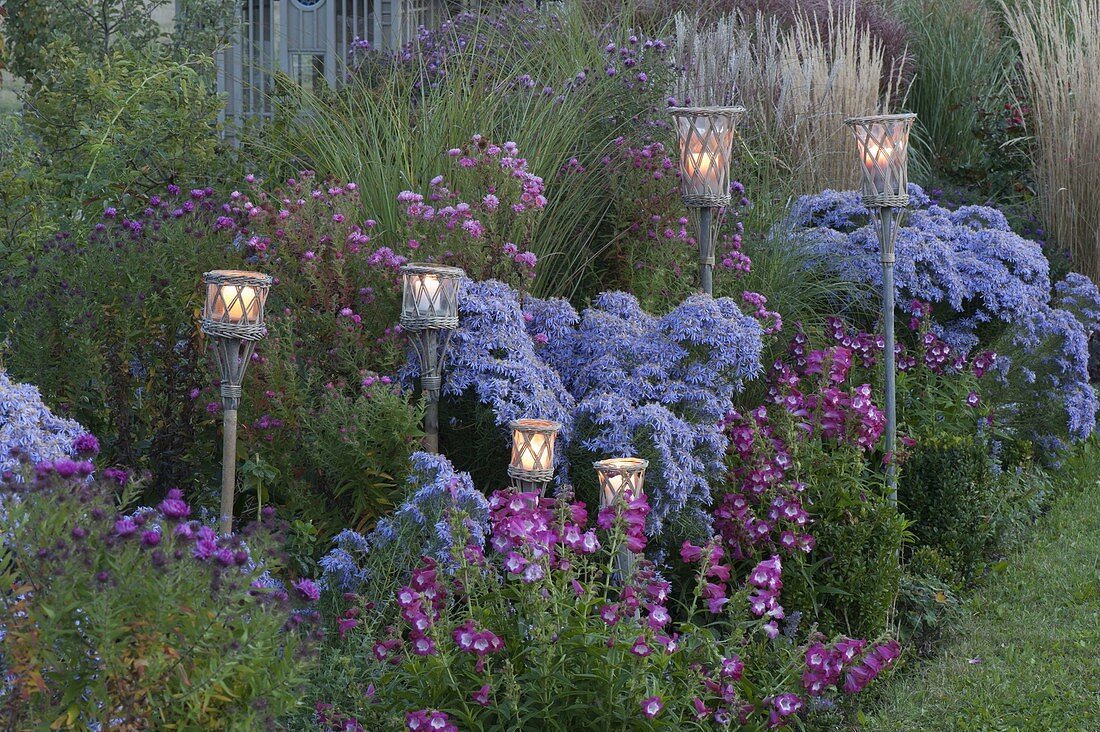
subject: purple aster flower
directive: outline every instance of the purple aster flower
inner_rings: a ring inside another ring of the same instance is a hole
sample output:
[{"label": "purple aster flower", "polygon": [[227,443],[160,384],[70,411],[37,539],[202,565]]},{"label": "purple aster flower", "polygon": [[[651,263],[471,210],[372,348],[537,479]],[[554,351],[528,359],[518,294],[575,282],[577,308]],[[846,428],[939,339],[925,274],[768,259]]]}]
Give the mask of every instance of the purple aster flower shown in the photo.
[{"label": "purple aster flower", "polygon": [[98,454],[100,450],[100,446],[96,437],[90,433],[84,433],[76,438],[73,443],[73,448],[74,452],[81,456],[92,457]]},{"label": "purple aster flower", "polygon": [[159,504],[157,508],[165,517],[169,518],[182,520],[187,518],[190,514],[191,510],[187,504],[182,498],[182,492],[178,489],[171,489],[164,500]]},{"label": "purple aster flower", "polygon": [[129,536],[133,534],[138,530],[138,526],[131,517],[123,517],[115,521],[114,530],[117,536],[124,537]]}]

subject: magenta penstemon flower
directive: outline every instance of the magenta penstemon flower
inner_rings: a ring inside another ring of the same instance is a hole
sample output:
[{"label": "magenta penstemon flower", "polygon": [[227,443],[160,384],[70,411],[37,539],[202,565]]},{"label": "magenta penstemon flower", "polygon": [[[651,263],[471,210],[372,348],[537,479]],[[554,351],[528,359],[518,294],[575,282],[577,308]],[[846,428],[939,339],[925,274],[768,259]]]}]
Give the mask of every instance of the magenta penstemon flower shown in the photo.
[{"label": "magenta penstemon flower", "polygon": [[647,657],[652,653],[651,649],[647,644],[643,635],[639,635],[636,639],[631,647],[630,652],[635,655],[641,657]]},{"label": "magenta penstemon flower", "polygon": [[436,650],[434,641],[430,637],[419,635],[411,639],[411,649],[414,654],[420,656],[425,656],[434,655]]},{"label": "magenta penstemon flower", "polygon": [[303,599],[310,601],[317,601],[320,596],[320,588],[310,579],[303,578],[291,584],[298,592]]},{"label": "magenta penstemon flower", "polygon": [[660,697],[656,695],[643,700],[641,703],[643,714],[647,719],[654,719],[662,710],[664,705]]},{"label": "magenta penstemon flower", "polygon": [[344,639],[349,631],[357,626],[359,621],[353,617],[342,617],[337,620],[337,628],[340,639]]},{"label": "magenta penstemon flower", "polygon": [[406,713],[406,729],[412,732],[457,732],[458,728],[449,719],[446,713],[434,710],[426,709]]},{"label": "magenta penstemon flower", "polygon": [[476,691],[471,693],[471,699],[476,703],[487,708],[490,704],[490,695],[491,689],[490,685],[486,683]]},{"label": "magenta penstemon flower", "polygon": [[744,662],[736,654],[728,658],[722,658],[721,665],[719,673],[722,677],[735,680],[739,680],[742,676],[744,668]]}]

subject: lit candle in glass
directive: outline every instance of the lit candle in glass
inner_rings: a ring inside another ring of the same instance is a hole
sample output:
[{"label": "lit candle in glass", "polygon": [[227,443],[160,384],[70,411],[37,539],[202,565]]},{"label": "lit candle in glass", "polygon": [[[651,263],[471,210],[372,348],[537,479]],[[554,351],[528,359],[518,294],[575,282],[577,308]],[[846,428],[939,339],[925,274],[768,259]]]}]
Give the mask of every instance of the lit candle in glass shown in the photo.
[{"label": "lit candle in glass", "polygon": [[723,118],[698,118],[693,122],[694,134],[680,136],[681,157],[684,165],[685,183],[697,193],[723,194],[722,178],[723,167],[728,168],[727,152],[732,146],[732,129]]},{"label": "lit candle in glass", "polygon": [[534,419],[519,419],[508,423],[513,432],[513,442],[508,474],[513,480],[513,485],[521,490],[537,490],[542,491],[553,476],[555,443],[561,424],[550,420]]},{"label": "lit candle in glass", "polygon": [[555,439],[561,424],[549,420],[531,419],[518,419],[509,424],[513,430],[513,447],[511,464],[513,468],[524,471],[541,471],[553,468]]},{"label": "lit candle in glass", "polygon": [[421,316],[432,314],[434,304],[435,313],[442,313],[446,308],[442,298],[436,299],[441,287],[441,282],[438,276],[430,274],[420,276],[420,285],[416,299],[416,310]]},{"label": "lit candle in glass", "polygon": [[[545,467],[539,458],[542,454],[547,445],[548,439],[547,435],[540,433],[531,433],[527,440],[528,449],[521,452],[520,456],[520,467],[525,470],[535,470]],[[519,436],[517,431],[516,439],[523,439]]]},{"label": "lit candle in glass", "polygon": [[214,318],[220,320],[226,319],[226,310],[228,306],[228,321],[234,323],[239,323],[246,320],[255,321],[258,317],[259,302],[257,298],[257,294],[254,287],[224,284],[220,286],[220,297],[216,298],[214,306]]},{"label": "lit candle in glass", "polygon": [[[869,135],[865,141],[860,141],[860,145],[863,159],[863,164],[871,176],[875,190],[881,192],[886,192],[887,180],[891,157],[894,151],[892,140],[887,136],[884,126],[880,124],[875,124],[870,127]],[[880,146],[878,140],[882,140],[884,144]]]}]

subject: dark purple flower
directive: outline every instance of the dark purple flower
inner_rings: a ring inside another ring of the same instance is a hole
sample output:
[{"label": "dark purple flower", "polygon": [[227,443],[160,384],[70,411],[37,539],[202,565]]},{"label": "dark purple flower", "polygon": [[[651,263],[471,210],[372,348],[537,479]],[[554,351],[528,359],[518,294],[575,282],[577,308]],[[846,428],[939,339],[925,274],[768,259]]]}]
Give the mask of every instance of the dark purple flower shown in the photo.
[{"label": "dark purple flower", "polygon": [[137,532],[138,526],[131,517],[122,517],[115,522],[114,529],[115,532],[118,536],[123,537],[129,536]]},{"label": "dark purple flower", "polygon": [[84,433],[76,438],[73,443],[73,449],[75,453],[82,456],[93,457],[98,454],[100,450],[100,446],[96,437],[90,433]]},{"label": "dark purple flower", "polygon": [[186,502],[182,501],[182,492],[178,489],[173,489],[168,492],[166,499],[158,505],[158,509],[165,517],[182,520],[187,518],[190,514],[190,509]]},{"label": "dark purple flower", "polygon": [[642,708],[643,714],[647,719],[653,719],[663,710],[663,703],[660,696],[653,696],[642,700],[641,704]]}]

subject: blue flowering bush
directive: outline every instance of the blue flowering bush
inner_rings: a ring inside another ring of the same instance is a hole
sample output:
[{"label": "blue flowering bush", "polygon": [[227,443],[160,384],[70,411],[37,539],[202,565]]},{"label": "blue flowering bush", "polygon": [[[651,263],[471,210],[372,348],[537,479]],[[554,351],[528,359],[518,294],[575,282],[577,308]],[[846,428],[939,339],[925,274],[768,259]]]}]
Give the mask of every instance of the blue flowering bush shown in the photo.
[{"label": "blue flowering bush", "polygon": [[298,685],[304,681],[319,630],[317,612],[305,606],[320,596],[315,583],[301,578],[288,591],[269,577],[278,570],[279,527],[270,514],[238,535],[218,536],[212,528],[190,518],[192,510],[176,489],[154,508],[133,509],[134,485],[118,501],[115,481],[91,479],[92,463],[61,459],[26,466],[20,481],[10,471],[0,478],[0,498],[6,509],[0,516],[0,578],[11,591],[0,597],[0,613],[5,633],[3,654],[10,686],[0,692],[0,702],[13,729],[133,729],[173,725],[195,729],[227,730],[268,728],[299,704]]},{"label": "blue flowering bush", "polygon": [[[661,318],[642,312],[636,298],[626,292],[605,293],[579,316],[576,328],[556,335],[566,342],[556,344],[559,371],[578,404],[573,418],[576,436],[568,451],[573,465],[585,465],[605,455],[636,455],[650,460],[646,488],[652,500],[651,530],[658,534],[669,519],[690,514],[705,522],[700,510],[712,501],[710,483],[720,479],[726,443],[718,424],[733,407],[734,396],[761,371],[762,327],[753,317],[744,314],[733,299],[692,296]],[[593,500],[595,485],[587,469],[573,478],[580,496]],[[534,315],[526,326],[533,339],[542,339],[544,323]],[[568,361],[561,361],[562,350],[568,348]]]},{"label": "blue flowering bush", "polygon": [[[453,515],[457,510],[463,514],[465,534],[479,541],[485,539],[489,518],[488,503],[483,493],[475,488],[469,474],[456,471],[447,458],[436,454],[417,452],[411,456],[405,497],[394,511],[381,519],[373,530],[365,534],[349,529],[344,530],[332,539],[333,548],[320,559],[321,584],[334,598],[346,593],[357,593],[383,610],[384,600],[390,597],[420,557],[428,556],[447,567],[454,548]],[[390,618],[365,617],[367,623],[382,624]]]},{"label": "blue flowering bush", "polygon": [[[669,519],[691,516],[705,523],[700,510],[711,501],[710,482],[721,478],[726,441],[717,423],[733,408],[733,397],[761,370],[762,328],[755,318],[744,314],[734,300],[694,296],[661,318],[645,313],[630,293],[605,293],[580,315],[565,300],[524,299],[501,282],[466,283],[460,308],[461,322],[452,341],[449,371],[443,394],[455,399],[474,400],[488,409],[486,441],[493,442],[502,462],[508,437],[503,428],[517,417],[538,417],[560,421],[559,480],[571,478],[580,496],[592,500],[596,486],[590,470],[576,468],[608,454],[641,456],[650,460],[646,488],[653,501],[649,530],[658,534]],[[461,463],[474,443],[476,456],[487,452],[463,434],[447,446]],[[501,480],[504,462],[488,465],[485,480]]]},{"label": "blue flowering bush", "polygon": [[11,471],[13,478],[25,459],[34,462],[48,461],[73,455],[79,438],[84,438],[84,453],[99,453],[98,441],[86,432],[77,421],[55,416],[42,401],[38,389],[32,385],[15,383],[5,370],[0,370],[0,476]]},{"label": "blue flowering bush", "polygon": [[[1086,438],[1094,430],[1098,403],[1088,378],[1088,336],[1100,323],[1100,295],[1091,280],[1073,273],[1061,282],[1051,283],[1049,264],[1040,246],[1014,233],[1000,210],[984,206],[963,206],[952,211],[933,202],[918,186],[910,185],[912,207],[898,233],[896,277],[900,308],[912,310],[911,301],[931,303],[935,334],[958,352],[967,353],[983,346],[998,352],[998,387],[990,385],[989,397],[999,405],[998,418],[1004,426],[1049,447]],[[793,205],[788,224],[802,229],[804,243],[818,254],[818,264],[840,278],[880,286],[881,268],[877,262],[878,243],[859,193],[828,191],[798,199]]]}]

